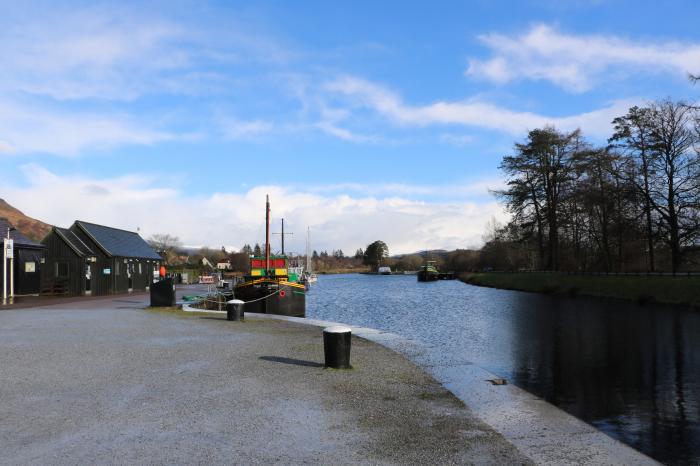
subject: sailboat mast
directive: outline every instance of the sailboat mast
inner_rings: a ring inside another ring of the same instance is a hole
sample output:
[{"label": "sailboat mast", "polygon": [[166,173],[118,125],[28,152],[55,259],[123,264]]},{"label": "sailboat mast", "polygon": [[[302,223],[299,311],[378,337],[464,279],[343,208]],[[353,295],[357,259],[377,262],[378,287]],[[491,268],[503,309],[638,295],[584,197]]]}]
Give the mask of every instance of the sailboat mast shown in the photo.
[{"label": "sailboat mast", "polygon": [[284,239],[285,235],[284,228],[284,220],[282,217],[281,222],[281,254],[283,255],[285,254]]},{"label": "sailboat mast", "polygon": [[270,270],[270,210],[269,195],[266,195],[266,237],[265,250],[266,272],[266,276],[269,276]]},{"label": "sailboat mast", "polygon": [[310,268],[310,239],[309,241],[310,233],[310,227],[307,227],[306,249],[306,270],[308,271],[312,270]]}]

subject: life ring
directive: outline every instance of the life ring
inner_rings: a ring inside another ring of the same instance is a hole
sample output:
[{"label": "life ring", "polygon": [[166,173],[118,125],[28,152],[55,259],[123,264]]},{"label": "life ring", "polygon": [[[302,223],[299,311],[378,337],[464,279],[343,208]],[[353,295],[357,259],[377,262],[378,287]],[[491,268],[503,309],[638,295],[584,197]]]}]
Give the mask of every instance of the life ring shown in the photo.
[{"label": "life ring", "polygon": [[283,298],[286,296],[286,292],[283,290],[282,289],[279,293],[280,297]]}]

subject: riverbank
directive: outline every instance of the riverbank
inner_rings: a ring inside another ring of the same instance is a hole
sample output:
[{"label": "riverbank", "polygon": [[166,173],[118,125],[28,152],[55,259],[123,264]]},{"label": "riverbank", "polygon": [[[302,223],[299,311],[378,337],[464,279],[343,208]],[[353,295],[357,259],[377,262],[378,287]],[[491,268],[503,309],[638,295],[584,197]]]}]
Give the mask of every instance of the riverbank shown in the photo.
[{"label": "riverbank", "polygon": [[363,273],[369,271],[369,267],[357,267],[353,268],[344,268],[330,269],[314,272],[320,275],[335,275],[344,274]]},{"label": "riverbank", "polygon": [[578,295],[617,299],[643,304],[654,303],[675,305],[700,309],[700,277],[642,276],[573,275],[554,273],[472,273],[460,275],[459,279],[466,283],[478,286],[502,289],[574,296]]},{"label": "riverbank", "polygon": [[174,310],[147,311],[144,297],[132,296],[110,300],[77,302],[26,310],[6,310],[0,323],[0,363],[6,383],[0,387],[0,415],[5,421],[0,429],[0,444],[5,462],[15,464],[233,464],[466,464],[531,464],[530,460],[469,410],[458,399],[417,366],[399,354],[364,339],[353,338],[352,371],[323,369],[322,329],[293,322],[247,317],[246,322],[228,322],[222,315],[185,313]]}]

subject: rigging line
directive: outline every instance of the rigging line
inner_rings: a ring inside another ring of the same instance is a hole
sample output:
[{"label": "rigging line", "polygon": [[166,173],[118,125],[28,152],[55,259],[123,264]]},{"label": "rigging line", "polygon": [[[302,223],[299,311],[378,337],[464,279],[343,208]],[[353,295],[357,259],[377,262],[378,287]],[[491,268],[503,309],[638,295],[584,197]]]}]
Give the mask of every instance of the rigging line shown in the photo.
[{"label": "rigging line", "polygon": [[[283,290],[278,289],[278,290],[271,293],[267,295],[257,299],[249,301],[245,301],[246,304],[251,303],[253,303],[261,300],[266,299],[278,293]],[[201,301],[199,301],[199,303],[204,302],[217,303],[217,304],[222,302],[218,300],[214,300],[205,298]],[[223,295],[219,295],[217,296],[221,296]]]}]

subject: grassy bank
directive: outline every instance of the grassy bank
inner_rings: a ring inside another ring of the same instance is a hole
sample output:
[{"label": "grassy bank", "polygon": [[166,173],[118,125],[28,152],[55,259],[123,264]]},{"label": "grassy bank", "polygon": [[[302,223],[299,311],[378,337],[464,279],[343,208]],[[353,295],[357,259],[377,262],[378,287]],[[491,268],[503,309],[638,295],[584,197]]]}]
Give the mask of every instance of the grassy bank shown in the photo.
[{"label": "grassy bank", "polygon": [[660,303],[695,307],[700,309],[700,277],[676,277],[654,276],[649,277],[619,276],[595,276],[546,273],[474,273],[461,275],[460,280],[473,285],[504,289],[574,296],[579,295],[618,299],[640,303]]}]

